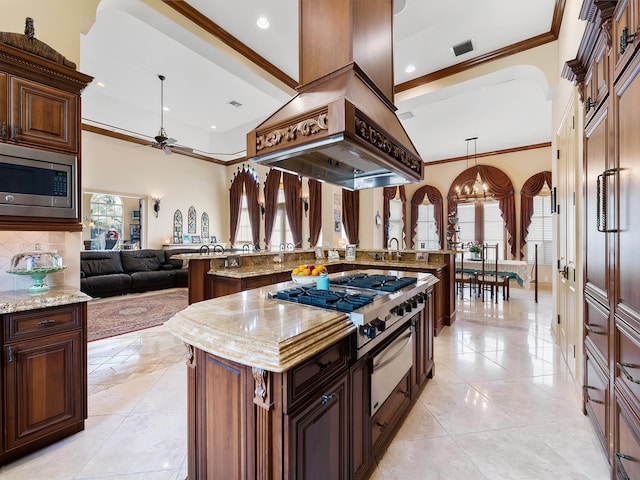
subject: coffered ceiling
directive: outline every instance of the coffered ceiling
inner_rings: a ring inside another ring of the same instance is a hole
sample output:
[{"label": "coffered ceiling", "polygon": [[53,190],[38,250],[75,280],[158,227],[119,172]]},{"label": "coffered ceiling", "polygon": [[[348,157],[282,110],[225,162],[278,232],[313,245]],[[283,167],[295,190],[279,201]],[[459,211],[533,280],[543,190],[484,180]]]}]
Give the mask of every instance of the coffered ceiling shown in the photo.
[{"label": "coffered ceiling", "polygon": [[[161,126],[159,74],[164,75],[164,129],[177,143],[199,154],[222,162],[244,157],[245,134],[294,96],[298,75],[298,0],[189,0],[185,1],[141,0],[101,0],[93,27],[81,40],[80,70],[96,78],[83,95],[83,123],[151,142]],[[467,155],[466,137],[478,137],[477,153],[534,145],[551,141],[551,89],[543,72],[532,65],[514,65],[456,83],[446,81],[450,74],[487,59],[519,51],[529,45],[541,45],[554,39],[565,0],[396,0],[394,20],[394,73],[397,105],[403,124],[425,162]],[[475,50],[456,57],[451,48],[470,39]],[[260,29],[256,23],[261,16],[268,20],[270,28]],[[412,64],[414,71],[405,71]]]}]

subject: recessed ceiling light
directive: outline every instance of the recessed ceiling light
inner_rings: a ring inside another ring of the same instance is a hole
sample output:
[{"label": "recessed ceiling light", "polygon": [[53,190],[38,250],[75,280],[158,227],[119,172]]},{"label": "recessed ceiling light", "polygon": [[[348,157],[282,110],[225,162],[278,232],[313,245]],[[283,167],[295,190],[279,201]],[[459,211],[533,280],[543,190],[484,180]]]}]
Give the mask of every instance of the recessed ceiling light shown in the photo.
[{"label": "recessed ceiling light", "polygon": [[215,129],[218,127],[215,125],[211,125],[210,127],[211,129]]},{"label": "recessed ceiling light", "polygon": [[405,69],[405,73],[413,73],[416,69],[416,67],[415,66],[410,64],[411,65],[407,65],[407,67]]},{"label": "recessed ceiling light", "polygon": [[103,82],[99,82],[99,81],[94,84],[98,87],[103,88],[106,86]]},{"label": "recessed ceiling light", "polygon": [[164,111],[170,111],[170,108],[165,106],[163,108]]},{"label": "recessed ceiling light", "polygon": [[262,29],[266,29],[269,28],[270,24],[270,23],[266,17],[262,16],[260,17],[259,17],[256,23],[258,27]]}]

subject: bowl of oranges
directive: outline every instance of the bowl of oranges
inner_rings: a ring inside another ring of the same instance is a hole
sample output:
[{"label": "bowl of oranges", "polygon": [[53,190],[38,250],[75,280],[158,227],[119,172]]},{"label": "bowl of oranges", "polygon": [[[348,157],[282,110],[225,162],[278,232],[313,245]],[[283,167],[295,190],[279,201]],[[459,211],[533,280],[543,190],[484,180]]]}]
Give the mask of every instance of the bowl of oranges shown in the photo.
[{"label": "bowl of oranges", "polygon": [[328,269],[323,265],[307,265],[301,264],[292,271],[292,279],[296,284],[307,285],[315,283],[321,274],[326,274]]}]

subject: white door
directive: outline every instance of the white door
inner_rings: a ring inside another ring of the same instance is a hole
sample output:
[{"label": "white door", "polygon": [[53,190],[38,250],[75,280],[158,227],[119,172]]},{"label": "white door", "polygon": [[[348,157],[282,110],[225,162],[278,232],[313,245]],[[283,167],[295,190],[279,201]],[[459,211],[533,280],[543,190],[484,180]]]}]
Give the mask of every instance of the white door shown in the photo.
[{"label": "white door", "polygon": [[576,270],[577,236],[577,188],[579,184],[577,180],[580,170],[578,158],[575,103],[571,102],[570,108],[561,125],[556,139],[557,153],[557,162],[553,182],[556,189],[557,208],[556,215],[557,262],[554,266],[556,294],[557,301],[556,306],[557,338],[564,358],[574,378],[579,374],[577,346],[581,340],[581,324],[577,315],[577,303],[576,280],[579,274]]}]

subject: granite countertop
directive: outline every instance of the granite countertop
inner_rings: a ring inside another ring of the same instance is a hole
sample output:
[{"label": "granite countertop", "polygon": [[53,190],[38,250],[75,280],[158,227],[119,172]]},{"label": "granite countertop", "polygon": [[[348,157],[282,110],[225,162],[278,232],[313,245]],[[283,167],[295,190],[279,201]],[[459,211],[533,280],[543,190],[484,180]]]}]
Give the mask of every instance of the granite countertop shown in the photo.
[{"label": "granite countertop", "polygon": [[26,289],[22,290],[4,291],[0,292],[0,314],[4,314],[70,304],[89,301],[93,298],[76,289],[64,286],[55,286],[46,292],[34,294],[28,293]]},{"label": "granite countertop", "polygon": [[340,264],[346,264],[359,266],[369,268],[396,269],[409,268],[421,268],[427,271],[445,267],[445,263],[428,263],[424,261],[411,260],[405,261],[385,261],[370,259],[344,260],[346,259],[332,260],[323,259],[321,260],[307,260],[283,262],[281,263],[275,262],[242,266],[238,268],[213,268],[207,273],[217,276],[240,279],[291,271],[301,264],[320,264],[326,266]]},{"label": "granite countertop", "polygon": [[[225,359],[275,372],[283,372],[311,357],[355,331],[356,327],[346,314],[321,308],[275,300],[268,297],[269,293],[294,286],[294,282],[287,282],[194,303],[175,315],[165,323],[166,328],[185,343]],[[438,280],[431,274],[418,274],[418,282],[434,285]],[[339,276],[345,273],[336,273],[329,276]]]}]

